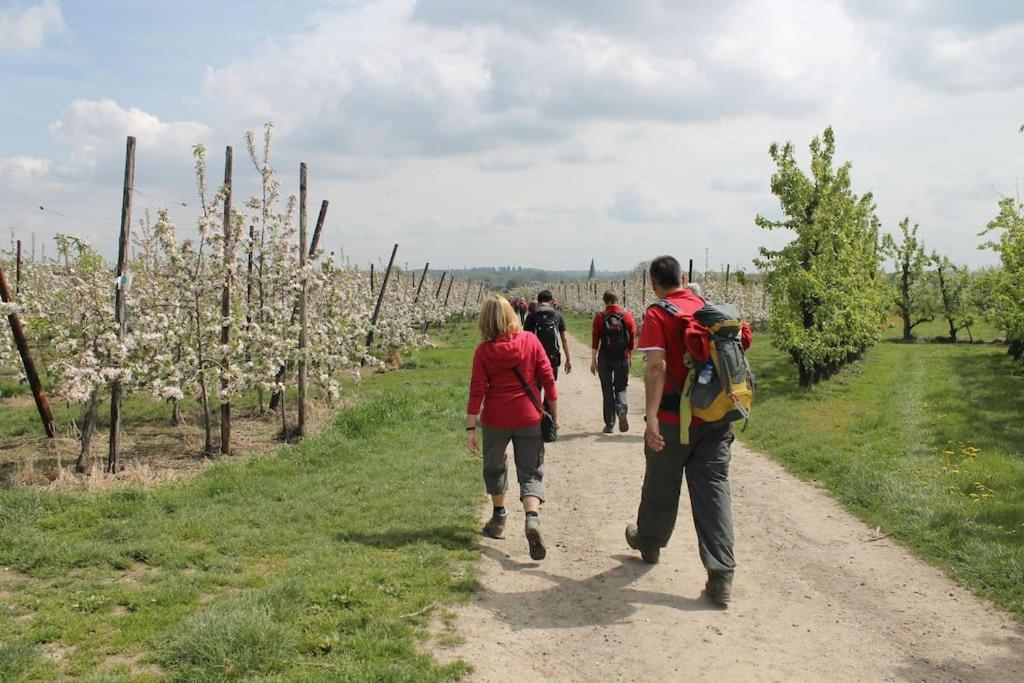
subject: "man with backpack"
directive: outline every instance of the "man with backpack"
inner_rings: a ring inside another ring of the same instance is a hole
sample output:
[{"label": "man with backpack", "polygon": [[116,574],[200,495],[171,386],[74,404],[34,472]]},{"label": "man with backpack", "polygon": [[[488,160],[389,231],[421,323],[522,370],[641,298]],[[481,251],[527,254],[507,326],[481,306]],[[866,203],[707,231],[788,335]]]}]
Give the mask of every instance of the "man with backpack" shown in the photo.
[{"label": "man with backpack", "polygon": [[605,310],[596,314],[592,326],[592,353],[591,372],[600,377],[603,399],[604,434],[612,433],[617,417],[620,431],[625,432],[629,430],[628,417],[627,390],[632,353],[636,336],[636,324],[632,315],[618,304],[618,295],[611,291],[606,291],[602,299],[606,306]]},{"label": "man with backpack", "polygon": [[572,365],[566,335],[566,325],[561,313],[553,307],[554,296],[550,290],[543,290],[537,294],[537,308],[527,316],[524,325],[524,330],[533,333],[538,337],[548,356],[557,379],[563,351],[565,355],[565,373],[571,373]]},{"label": "man with backpack", "polygon": [[[748,415],[753,381],[742,352],[753,343],[749,325],[730,319],[732,338],[721,337],[695,319],[708,308],[718,311],[685,287],[679,262],[671,256],[660,256],[650,264],[651,287],[658,299],[646,312],[637,350],[647,356],[645,384],[646,393],[645,474],[636,524],[626,526],[626,541],[648,564],[656,564],[675,527],[683,477],[685,473],[701,559],[707,571],[706,596],[722,608],[731,600],[735,561],[729,473],[730,449],[734,438],[730,424],[737,414]],[[697,414],[709,416],[707,409],[726,404],[721,419],[702,420]],[[725,348],[734,361],[724,362],[718,346]],[[695,401],[699,390],[709,400]],[[704,318],[718,331],[720,323]],[[739,393],[748,399],[743,406]],[[719,370],[730,377],[718,377]],[[712,387],[726,387],[716,392]]]}]

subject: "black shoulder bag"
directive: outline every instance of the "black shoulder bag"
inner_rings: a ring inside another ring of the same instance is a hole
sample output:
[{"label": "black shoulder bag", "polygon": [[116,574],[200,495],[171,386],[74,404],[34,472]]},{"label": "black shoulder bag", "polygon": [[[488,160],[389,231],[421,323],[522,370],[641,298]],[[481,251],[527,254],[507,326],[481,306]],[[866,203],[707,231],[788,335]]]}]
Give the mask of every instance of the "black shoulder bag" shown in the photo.
[{"label": "black shoulder bag", "polygon": [[553,417],[541,404],[528,385],[518,368],[511,368],[519,380],[524,391],[541,414],[541,428],[542,440],[546,443],[556,442],[557,438],[557,425]]}]

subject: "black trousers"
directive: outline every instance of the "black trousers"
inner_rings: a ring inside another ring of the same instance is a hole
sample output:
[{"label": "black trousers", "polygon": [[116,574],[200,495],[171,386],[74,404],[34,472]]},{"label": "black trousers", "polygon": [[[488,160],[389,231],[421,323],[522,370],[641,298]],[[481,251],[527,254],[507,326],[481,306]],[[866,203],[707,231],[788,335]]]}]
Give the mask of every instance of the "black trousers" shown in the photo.
[{"label": "black trousers", "polygon": [[616,410],[620,407],[628,407],[627,398],[627,391],[630,369],[630,362],[629,358],[614,360],[598,355],[598,374],[601,384],[603,400],[603,417],[605,426],[613,426],[616,418]]}]

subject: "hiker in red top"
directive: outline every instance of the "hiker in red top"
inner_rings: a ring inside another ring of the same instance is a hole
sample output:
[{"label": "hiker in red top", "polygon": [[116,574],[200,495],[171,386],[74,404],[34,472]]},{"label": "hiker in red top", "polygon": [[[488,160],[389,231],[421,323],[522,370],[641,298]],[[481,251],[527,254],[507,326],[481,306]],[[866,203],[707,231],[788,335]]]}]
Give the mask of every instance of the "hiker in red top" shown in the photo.
[{"label": "hiker in red top", "polygon": [[[692,318],[705,302],[686,287],[679,262],[671,256],[661,256],[650,264],[650,279],[655,296],[672,303],[679,312],[674,316],[656,304],[647,309],[637,351],[646,354],[645,388],[646,392],[645,475],[636,524],[627,525],[626,540],[630,547],[640,551],[644,561],[653,564],[659,562],[661,548],[668,544],[676,521],[682,482],[685,473],[701,559],[709,575],[704,592],[715,603],[724,607],[730,602],[735,564],[733,549],[734,544],[729,477],[730,448],[734,438],[729,423],[703,423],[695,418],[689,425],[680,425],[679,409],[688,370],[683,358],[687,351],[698,361],[707,361],[709,357],[706,330]],[[749,326],[744,325],[741,335],[742,347],[749,348],[752,338]],[[683,444],[681,429],[689,429],[689,443]]]},{"label": "hiker in red top", "polygon": [[636,323],[631,313],[620,307],[618,294],[607,290],[602,298],[607,308],[595,315],[592,327],[592,352],[591,373],[600,377],[603,399],[604,434],[612,433],[617,417],[620,431],[625,432],[629,430],[627,392],[632,352],[636,337]]},{"label": "hiker in red top", "polygon": [[502,538],[506,520],[505,497],[508,485],[506,448],[512,441],[521,501],[526,515],[525,530],[531,558],[535,560],[545,559],[546,551],[540,531],[539,512],[544,499],[543,468],[544,445],[541,428],[542,415],[539,409],[539,396],[526,394],[535,387],[543,387],[548,411],[557,420],[557,390],[553,371],[546,352],[536,336],[523,331],[516,312],[508,301],[497,295],[483,301],[479,317],[481,341],[474,354],[466,419],[467,447],[475,454],[481,450],[476,433],[478,422],[482,432],[483,476],[487,492],[492,497],[493,513],[482,532],[494,538]]}]

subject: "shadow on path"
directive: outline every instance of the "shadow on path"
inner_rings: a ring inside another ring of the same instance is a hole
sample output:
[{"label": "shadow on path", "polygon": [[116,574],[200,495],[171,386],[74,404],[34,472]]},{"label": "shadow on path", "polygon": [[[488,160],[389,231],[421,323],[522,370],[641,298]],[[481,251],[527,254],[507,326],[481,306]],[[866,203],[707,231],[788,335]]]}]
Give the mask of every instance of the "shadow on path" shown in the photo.
[{"label": "shadow on path", "polygon": [[504,571],[518,572],[542,578],[555,584],[538,590],[512,593],[503,593],[490,589],[483,589],[478,593],[480,603],[516,629],[573,628],[621,623],[634,615],[640,605],[656,605],[684,611],[719,611],[713,605],[702,598],[688,598],[672,594],[635,589],[628,586],[648,573],[653,567],[625,554],[613,556],[620,564],[593,576],[579,580],[557,575],[540,569],[538,562],[520,563],[496,548],[484,547],[480,550],[484,556],[498,563]]}]

